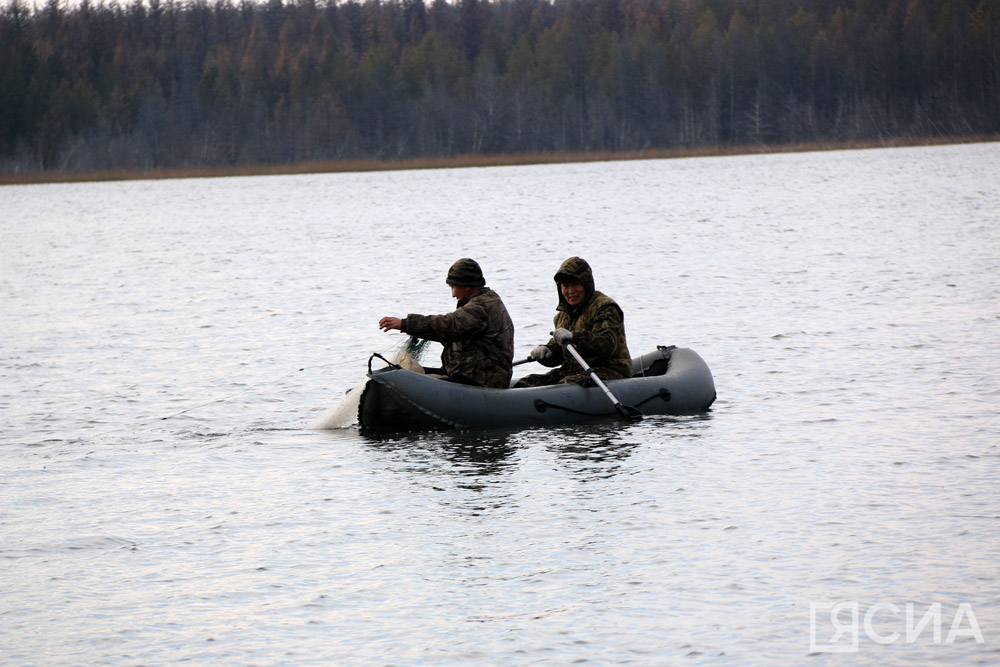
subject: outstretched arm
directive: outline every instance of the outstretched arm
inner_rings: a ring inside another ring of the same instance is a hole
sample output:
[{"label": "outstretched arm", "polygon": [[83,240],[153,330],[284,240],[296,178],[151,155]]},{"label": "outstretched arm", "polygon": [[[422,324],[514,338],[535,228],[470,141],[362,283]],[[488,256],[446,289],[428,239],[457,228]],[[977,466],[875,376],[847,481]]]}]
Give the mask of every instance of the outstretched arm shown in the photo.
[{"label": "outstretched arm", "polygon": [[404,321],[404,332],[423,338],[443,343],[456,341],[468,338],[486,328],[488,321],[488,312],[481,304],[469,303],[448,314],[438,315],[429,315],[409,314]]}]

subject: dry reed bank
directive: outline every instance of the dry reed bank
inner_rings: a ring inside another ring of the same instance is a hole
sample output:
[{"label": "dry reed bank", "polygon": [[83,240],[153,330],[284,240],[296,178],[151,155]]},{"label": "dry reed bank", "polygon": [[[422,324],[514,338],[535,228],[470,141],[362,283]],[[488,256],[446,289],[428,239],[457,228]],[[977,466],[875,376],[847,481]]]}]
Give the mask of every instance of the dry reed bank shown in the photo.
[{"label": "dry reed bank", "polygon": [[878,148],[962,144],[1000,141],[1000,135],[976,135],[921,138],[897,138],[770,145],[711,146],[614,152],[570,152],[497,155],[476,155],[399,159],[361,159],[330,161],[309,161],[290,164],[243,165],[235,167],[188,167],[141,170],[78,171],[52,171],[23,174],[0,174],[0,185],[138,180],[330,173],[529,165],[649,159],[669,159],[701,157],[840,150],[854,150]]}]

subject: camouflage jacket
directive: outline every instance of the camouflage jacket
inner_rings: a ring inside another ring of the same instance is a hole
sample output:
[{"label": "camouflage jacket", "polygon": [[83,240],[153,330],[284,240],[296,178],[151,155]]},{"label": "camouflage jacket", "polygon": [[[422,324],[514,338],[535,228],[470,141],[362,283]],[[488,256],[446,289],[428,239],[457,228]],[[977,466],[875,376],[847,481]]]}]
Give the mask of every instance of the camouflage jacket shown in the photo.
[{"label": "camouflage jacket", "polygon": [[403,321],[402,331],[417,337],[443,343],[442,362],[445,373],[455,380],[487,387],[509,388],[512,372],[514,325],[499,295],[488,287],[482,287],[468,298],[459,301],[454,312],[442,315],[409,314]]},{"label": "camouflage jacket", "polygon": [[[627,378],[632,376],[632,363],[626,340],[623,311],[614,300],[595,289],[593,276],[590,267],[585,260],[574,257],[564,262],[556,275],[565,275],[579,280],[585,288],[585,299],[574,308],[565,301],[557,285],[559,303],[553,323],[556,328],[566,328],[573,333],[572,344],[583,358],[597,373],[601,379]],[[546,364],[552,366],[561,364],[560,376],[576,376],[584,371],[572,356],[551,338],[547,344],[554,354]]]}]

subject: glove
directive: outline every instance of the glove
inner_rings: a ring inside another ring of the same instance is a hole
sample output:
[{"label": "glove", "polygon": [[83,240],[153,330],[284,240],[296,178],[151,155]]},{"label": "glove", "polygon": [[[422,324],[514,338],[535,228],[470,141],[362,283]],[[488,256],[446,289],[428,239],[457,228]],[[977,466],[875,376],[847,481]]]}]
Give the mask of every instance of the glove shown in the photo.
[{"label": "glove", "polygon": [[552,357],[552,350],[548,347],[544,345],[539,345],[532,350],[529,354],[529,358],[535,361],[541,361],[546,360]]},{"label": "glove", "polygon": [[553,333],[553,338],[557,344],[562,345],[572,342],[573,336],[572,332],[564,328],[557,328]]}]

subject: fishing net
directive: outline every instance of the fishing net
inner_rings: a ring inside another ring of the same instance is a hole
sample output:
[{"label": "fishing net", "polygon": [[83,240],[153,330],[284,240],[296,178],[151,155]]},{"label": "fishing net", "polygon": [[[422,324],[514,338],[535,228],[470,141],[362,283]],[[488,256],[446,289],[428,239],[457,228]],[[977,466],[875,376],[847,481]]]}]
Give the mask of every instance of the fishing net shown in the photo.
[{"label": "fishing net", "polygon": [[391,358],[393,362],[405,369],[423,374],[424,370],[421,364],[423,356],[428,346],[428,341],[409,336],[407,340],[397,346]]},{"label": "fishing net", "polygon": [[[339,403],[328,409],[323,415],[311,428],[316,429],[333,429],[348,428],[356,423],[359,404],[364,387],[368,380],[365,378],[353,388],[349,389]],[[429,346],[428,341],[411,336],[391,349],[382,358],[405,369],[420,373],[424,373],[421,361]]]}]

